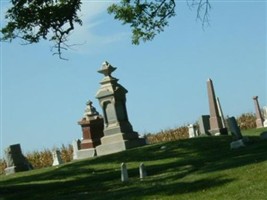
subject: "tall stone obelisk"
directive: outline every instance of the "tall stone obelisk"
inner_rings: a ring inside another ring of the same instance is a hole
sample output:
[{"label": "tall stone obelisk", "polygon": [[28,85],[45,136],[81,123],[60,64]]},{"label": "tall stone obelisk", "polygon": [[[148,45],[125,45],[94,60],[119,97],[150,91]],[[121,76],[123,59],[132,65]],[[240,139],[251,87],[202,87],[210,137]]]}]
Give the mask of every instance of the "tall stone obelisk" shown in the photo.
[{"label": "tall stone obelisk", "polygon": [[221,117],[220,117],[217,104],[216,99],[215,93],[212,80],[210,79],[208,79],[207,82],[207,87],[209,103],[210,117],[209,122],[210,120],[210,128],[209,132],[213,135],[223,135],[227,134],[227,129],[225,128],[223,128]]},{"label": "tall stone obelisk", "polygon": [[263,121],[264,121],[261,113],[259,104],[258,100],[258,96],[254,96],[253,98],[255,107],[256,121],[256,127],[258,128],[262,128],[263,126]]},{"label": "tall stone obelisk", "polygon": [[98,72],[104,75],[104,79],[100,82],[101,86],[96,95],[97,100],[98,99],[103,111],[104,121],[104,137],[101,138],[101,145],[96,147],[97,155],[102,155],[109,154],[121,151],[138,146],[145,145],[145,140],[138,137],[138,133],[133,130],[132,126],[129,121],[126,106],[126,94],[128,91],[122,86],[118,83],[118,79],[111,76],[112,72],[116,70],[116,68],[112,66],[107,62],[104,62],[101,68]]}]

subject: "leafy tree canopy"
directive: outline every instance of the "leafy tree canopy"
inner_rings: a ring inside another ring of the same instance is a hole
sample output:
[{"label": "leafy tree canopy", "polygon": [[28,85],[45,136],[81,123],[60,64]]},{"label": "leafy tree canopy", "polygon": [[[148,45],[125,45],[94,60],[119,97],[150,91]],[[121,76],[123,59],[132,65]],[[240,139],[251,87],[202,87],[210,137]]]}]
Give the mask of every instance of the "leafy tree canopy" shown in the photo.
[{"label": "leafy tree canopy", "polygon": [[[68,49],[68,36],[74,29],[74,24],[82,25],[82,21],[78,14],[81,8],[82,0],[11,0],[11,6],[7,11],[5,17],[7,20],[7,25],[0,30],[2,34],[1,39],[3,41],[11,41],[16,38],[20,38],[28,44],[37,43],[42,39],[52,41],[56,50],[55,54],[58,54],[61,59],[62,51]],[[176,14],[175,12],[176,2],[175,0],[122,0],[118,3],[115,3],[108,7],[108,13],[114,15],[115,19],[122,21],[123,24],[129,24],[132,30],[132,44],[138,44],[142,41],[150,41],[168,25],[168,20]],[[197,7],[197,18],[201,20],[204,25],[208,20],[208,14],[211,7],[210,6],[209,0],[188,0],[187,2],[190,7]]]}]

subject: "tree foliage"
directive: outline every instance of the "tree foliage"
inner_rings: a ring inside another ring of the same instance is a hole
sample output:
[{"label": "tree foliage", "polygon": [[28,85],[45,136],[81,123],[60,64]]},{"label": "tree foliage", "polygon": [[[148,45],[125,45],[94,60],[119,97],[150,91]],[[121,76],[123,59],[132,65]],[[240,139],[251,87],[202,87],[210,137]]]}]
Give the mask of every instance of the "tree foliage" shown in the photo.
[{"label": "tree foliage", "polygon": [[[34,43],[38,43],[41,39],[53,41],[56,49],[56,53],[61,59],[62,51],[68,49],[68,36],[74,29],[74,24],[82,25],[82,21],[78,14],[81,8],[82,0],[11,0],[11,6],[7,11],[5,17],[7,21],[7,25],[0,30],[2,34],[1,39],[3,41],[11,41],[16,38],[20,38],[29,44]],[[123,24],[129,24],[132,30],[132,43],[137,45],[141,41],[147,41],[151,40],[159,33],[163,31],[168,24],[168,20],[176,14],[175,10],[176,4],[176,0],[122,0],[118,3],[112,4],[108,9],[108,13],[113,14],[115,19],[122,21]],[[200,19],[205,24],[208,20],[208,15],[210,8],[209,0],[188,0],[187,2],[190,7],[197,7],[197,18]]]}]

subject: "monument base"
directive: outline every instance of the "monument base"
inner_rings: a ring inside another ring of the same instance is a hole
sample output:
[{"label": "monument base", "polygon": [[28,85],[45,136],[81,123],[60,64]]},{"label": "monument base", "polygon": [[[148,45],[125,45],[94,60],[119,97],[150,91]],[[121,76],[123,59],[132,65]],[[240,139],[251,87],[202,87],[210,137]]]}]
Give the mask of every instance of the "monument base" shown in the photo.
[{"label": "monument base", "polygon": [[96,156],[95,148],[92,148],[88,149],[81,149],[75,152],[74,153],[73,159],[76,160],[84,159],[89,158]]},{"label": "monument base", "polygon": [[95,140],[89,139],[83,139],[81,142],[80,147],[81,145],[81,149],[85,149],[94,148],[99,145],[101,144],[100,139]]},{"label": "monument base", "polygon": [[[96,147],[97,156],[110,154],[126,150],[132,148],[142,146],[146,144],[146,142],[144,138],[139,138],[138,139],[138,134],[134,132],[129,134],[119,133],[113,135],[103,136],[105,137],[101,138],[101,142],[102,144]],[[133,136],[137,136],[137,137],[133,137]]]},{"label": "monument base", "polygon": [[264,127],[263,124],[263,120],[261,119],[256,119],[256,128],[263,128]]},{"label": "monument base", "polygon": [[220,128],[222,129],[217,129],[209,130],[209,133],[212,135],[218,136],[221,135],[228,135],[228,131],[227,128]]},{"label": "monument base", "polygon": [[13,174],[17,172],[16,170],[16,166],[10,166],[12,167],[8,167],[4,169],[5,174],[8,175]]}]

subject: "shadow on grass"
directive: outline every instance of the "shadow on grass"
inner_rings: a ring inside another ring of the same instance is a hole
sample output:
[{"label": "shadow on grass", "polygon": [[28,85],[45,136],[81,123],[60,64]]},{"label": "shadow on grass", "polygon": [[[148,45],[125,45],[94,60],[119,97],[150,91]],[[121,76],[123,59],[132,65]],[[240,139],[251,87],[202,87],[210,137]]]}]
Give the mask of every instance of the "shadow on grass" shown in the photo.
[{"label": "shadow on grass", "polygon": [[[0,195],[4,200],[23,199],[119,199],[140,199],[157,194],[167,195],[189,193],[208,189],[226,184],[235,180],[232,178],[224,178],[220,177],[212,178],[207,177],[199,180],[185,181],[182,179],[195,173],[203,174],[241,167],[247,165],[263,162],[267,160],[267,141],[260,140],[259,137],[253,136],[249,137],[250,141],[247,147],[236,150],[230,150],[231,136],[223,136],[221,137],[206,137],[183,140],[153,145],[148,145],[144,147],[129,150],[115,154],[75,162],[63,165],[58,168],[51,168],[51,170],[41,171],[33,174],[27,173],[22,173],[18,176],[11,176],[7,179],[0,180]],[[120,162],[129,163],[129,176],[136,180],[126,184],[120,183]],[[148,179],[142,182],[136,181],[138,176],[138,166],[141,162],[145,163],[149,177]],[[165,145],[164,149],[160,148]]]}]

